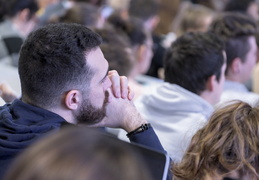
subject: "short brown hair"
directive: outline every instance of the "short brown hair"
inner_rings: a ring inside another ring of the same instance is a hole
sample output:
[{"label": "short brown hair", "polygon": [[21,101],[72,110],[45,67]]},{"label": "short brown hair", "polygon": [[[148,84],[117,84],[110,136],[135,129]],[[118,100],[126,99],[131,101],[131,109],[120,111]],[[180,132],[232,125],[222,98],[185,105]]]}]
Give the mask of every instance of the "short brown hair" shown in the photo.
[{"label": "short brown hair", "polygon": [[228,72],[228,70],[232,63],[234,59],[238,57],[244,62],[245,62],[246,56],[250,49],[250,46],[248,40],[250,36],[255,36],[257,31],[257,27],[256,23],[250,16],[243,14],[235,12],[228,12],[221,15],[213,21],[209,30],[216,34],[221,38],[222,38],[225,43],[227,60],[227,64],[226,75]]}]

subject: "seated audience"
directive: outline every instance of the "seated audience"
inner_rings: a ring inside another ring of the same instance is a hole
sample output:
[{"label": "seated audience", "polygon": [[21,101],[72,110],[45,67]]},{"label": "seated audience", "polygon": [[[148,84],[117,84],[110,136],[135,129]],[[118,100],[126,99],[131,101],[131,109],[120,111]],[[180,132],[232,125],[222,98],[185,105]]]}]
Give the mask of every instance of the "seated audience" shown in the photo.
[{"label": "seated audience", "polygon": [[131,141],[156,149],[159,151],[164,151],[152,127],[140,115],[137,111],[132,101],[134,94],[132,90],[128,86],[126,77],[120,77],[116,71],[108,71],[108,63],[99,47],[102,41],[100,36],[85,26],[71,23],[67,24],[59,23],[61,24],[52,24],[38,29],[30,34],[21,48],[18,68],[21,83],[22,95],[20,100],[16,99],[12,104],[5,105],[0,107],[0,179],[2,178],[11,163],[15,157],[39,138],[53,131],[57,131],[65,125],[81,125],[99,127],[110,127],[121,128],[129,132],[128,136]]},{"label": "seated audience", "polygon": [[159,80],[155,78],[154,78],[149,81],[147,80],[149,79],[142,81],[137,80],[144,75],[147,71],[150,65],[152,56],[153,55],[152,48],[153,43],[151,37],[150,39],[144,30],[144,26],[141,20],[137,18],[131,18],[127,20],[124,20],[117,15],[118,14],[114,14],[109,17],[107,21],[112,25],[112,27],[118,31],[118,34],[125,34],[127,39],[129,39],[133,63],[133,66],[131,70],[129,76],[130,84],[135,90],[136,88],[136,99],[145,92],[145,91],[144,87],[149,85],[150,84],[155,83],[155,84],[159,82]]},{"label": "seated audience", "polygon": [[163,58],[165,55],[166,51],[170,46],[172,42],[176,40],[176,38],[181,36],[182,35],[187,32],[206,32],[208,29],[210,25],[216,14],[213,10],[206,7],[202,5],[196,4],[192,4],[191,2],[187,1],[182,1],[178,10],[177,14],[174,19],[170,24],[171,24],[171,30],[172,31],[167,34],[160,37],[160,41],[158,46],[157,47],[158,50],[154,55],[153,59],[149,73],[153,71],[158,72],[159,78],[164,79]]},{"label": "seated audience", "polygon": [[173,161],[180,161],[185,150],[195,132],[204,125],[211,114],[213,110],[213,105],[219,101],[225,78],[224,71],[225,73],[226,64],[224,46],[223,42],[215,35],[211,33],[191,32],[192,33],[187,33],[177,39],[171,46],[164,59],[165,75],[165,82],[159,86],[149,90],[146,95],[141,96],[136,102],[136,106],[143,117],[152,124],[163,146],[171,157]]},{"label": "seated audience", "polygon": [[49,135],[39,141],[24,151],[21,156],[19,156],[9,170],[5,179],[6,180],[84,180],[152,180],[152,179],[141,157],[128,145],[126,145],[119,140],[99,132],[84,128],[74,128],[66,129],[66,128],[57,133]]},{"label": "seated audience", "polygon": [[226,47],[227,62],[226,77],[226,81],[224,85],[224,89],[219,104],[221,104],[227,101],[236,99],[251,103],[257,102],[259,95],[251,92],[245,87],[244,83],[250,79],[257,60],[257,47],[255,35],[257,30],[257,27],[255,21],[247,15],[234,12],[226,13],[220,16],[214,20],[211,26],[210,31],[216,34],[223,39]]},{"label": "seated audience", "polygon": [[214,112],[207,124],[194,135],[189,146],[186,151],[181,162],[173,164],[172,170],[174,175],[174,180],[220,180],[227,177],[235,180],[255,180],[259,178],[259,138],[258,140],[259,132],[259,107],[253,107],[246,103],[241,101],[235,101],[218,109]]}]

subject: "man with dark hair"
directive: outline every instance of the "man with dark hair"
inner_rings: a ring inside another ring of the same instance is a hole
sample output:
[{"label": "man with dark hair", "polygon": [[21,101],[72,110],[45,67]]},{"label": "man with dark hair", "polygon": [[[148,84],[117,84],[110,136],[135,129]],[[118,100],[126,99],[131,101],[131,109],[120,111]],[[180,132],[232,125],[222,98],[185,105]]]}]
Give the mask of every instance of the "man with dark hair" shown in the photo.
[{"label": "man with dark hair", "polygon": [[11,104],[0,107],[0,176],[2,176],[15,156],[28,146],[38,139],[51,131],[60,129],[63,125],[76,124],[98,127],[113,127],[122,128],[129,132],[128,136],[132,141],[153,147],[159,150],[164,151],[153,130],[149,124],[140,116],[132,102],[133,95],[127,84],[127,77],[120,77],[116,71],[108,71],[108,63],[99,47],[101,43],[101,37],[90,29],[82,25],[74,24],[53,24],[38,29],[30,34],[21,49],[19,63],[19,74],[21,82],[22,95],[21,100],[16,100]]},{"label": "man with dark hair", "polygon": [[224,73],[226,68],[224,46],[223,42],[215,35],[211,33],[205,33],[197,32],[195,33],[188,33],[179,38],[172,44],[167,53],[164,60],[165,76],[165,82],[155,88],[150,90],[148,94],[141,97],[137,100],[136,105],[139,111],[148,122],[152,123],[153,126],[163,146],[167,151],[173,161],[177,161],[181,160],[183,154],[190,141],[193,134],[200,128],[201,128],[210,116],[213,110],[213,105],[218,102],[223,86],[225,78]]},{"label": "man with dark hair", "polygon": [[0,23],[0,58],[2,58],[12,54],[14,50],[12,46],[19,46],[15,53],[18,53],[21,44],[23,39],[32,31],[35,26],[36,22],[36,13],[38,9],[38,5],[36,0],[11,0],[7,1],[1,2],[1,6],[5,6],[6,8],[5,10],[4,21]]},{"label": "man with dark hair", "polygon": [[227,63],[226,76],[226,81],[219,105],[226,101],[237,99],[242,100],[249,103],[253,103],[257,101],[259,97],[259,95],[248,91],[244,84],[251,78],[251,74],[256,64],[257,58],[257,47],[255,35],[257,30],[256,23],[252,18],[247,15],[231,12],[233,13],[226,13],[214,20],[211,25],[210,31],[215,33],[222,38],[225,44],[226,48]]}]

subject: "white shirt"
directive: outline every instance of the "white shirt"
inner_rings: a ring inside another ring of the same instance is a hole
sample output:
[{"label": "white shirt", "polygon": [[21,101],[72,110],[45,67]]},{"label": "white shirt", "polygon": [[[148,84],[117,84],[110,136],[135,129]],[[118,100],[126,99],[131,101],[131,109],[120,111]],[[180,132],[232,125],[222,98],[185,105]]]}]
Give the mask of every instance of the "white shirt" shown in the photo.
[{"label": "white shirt", "polygon": [[244,84],[237,82],[226,80],[224,86],[223,92],[221,96],[220,101],[216,106],[220,105],[224,105],[227,102],[234,100],[240,100],[248,103],[253,106],[253,105],[259,101],[259,95],[255,93],[251,92],[246,88]]},{"label": "white shirt", "polygon": [[164,83],[150,91],[150,93],[139,98],[136,102],[136,106],[139,111],[144,118],[150,123],[151,123],[161,143],[171,158],[175,161],[180,161],[185,151],[189,144],[192,137],[197,131],[199,129],[204,126],[213,111],[213,107],[206,101],[199,96],[175,84]]}]

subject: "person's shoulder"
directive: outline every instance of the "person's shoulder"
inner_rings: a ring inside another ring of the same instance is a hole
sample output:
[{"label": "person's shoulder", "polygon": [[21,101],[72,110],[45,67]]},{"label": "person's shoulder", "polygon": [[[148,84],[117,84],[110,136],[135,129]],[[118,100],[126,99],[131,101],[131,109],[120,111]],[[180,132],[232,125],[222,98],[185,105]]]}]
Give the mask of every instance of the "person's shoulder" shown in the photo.
[{"label": "person's shoulder", "polygon": [[259,94],[254,93],[249,91],[236,91],[233,89],[225,91],[224,90],[221,96],[220,101],[216,106],[217,107],[224,105],[224,103],[233,101],[238,100],[245,102],[251,105],[254,105],[258,103],[259,101]]}]

